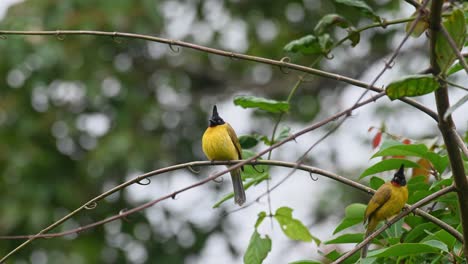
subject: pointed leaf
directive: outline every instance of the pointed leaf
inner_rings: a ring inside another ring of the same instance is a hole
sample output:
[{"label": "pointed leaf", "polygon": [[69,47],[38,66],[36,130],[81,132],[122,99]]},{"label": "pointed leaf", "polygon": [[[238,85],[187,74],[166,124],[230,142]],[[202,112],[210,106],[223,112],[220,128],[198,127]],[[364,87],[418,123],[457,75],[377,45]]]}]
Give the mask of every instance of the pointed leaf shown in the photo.
[{"label": "pointed leaf", "polygon": [[251,237],[248,247],[244,256],[244,263],[247,264],[261,264],[271,250],[272,243],[270,238],[266,234],[265,238],[261,238],[259,233],[255,230],[252,236]]},{"label": "pointed leaf", "polygon": [[265,111],[274,113],[283,112],[287,112],[289,109],[289,103],[285,101],[280,101],[272,100],[260,97],[252,96],[236,96],[234,100],[234,104],[240,106],[244,108],[257,108]]},{"label": "pointed leaf", "polygon": [[392,100],[398,99],[404,97],[411,97],[418,96],[430,93],[434,91],[439,88],[439,84],[436,79],[432,75],[428,74],[423,74],[419,75],[413,75],[407,76],[399,80],[394,81],[387,86],[386,91],[387,96]]},{"label": "pointed leaf", "polygon": [[304,55],[323,54],[327,51],[323,49],[325,43],[321,43],[320,39],[313,35],[307,35],[299,39],[290,42],[284,47],[284,51],[288,52],[299,53],[303,54]]},{"label": "pointed leaf", "polygon": [[337,14],[327,14],[319,21],[314,29],[315,34],[320,35],[321,35],[327,31],[330,27],[335,26],[335,25],[343,28],[347,28],[351,25],[350,22],[341,16]]},{"label": "pointed leaf", "polygon": [[258,144],[259,141],[258,138],[252,135],[243,135],[239,137],[239,142],[240,144],[242,149],[248,149],[254,147]]},{"label": "pointed leaf", "polygon": [[362,14],[372,18],[376,21],[380,21],[380,17],[376,14],[370,6],[365,3],[365,1],[359,0],[335,0],[336,3],[338,3],[357,8],[361,13]]},{"label": "pointed leaf", "polygon": [[363,241],[364,235],[363,233],[352,233],[350,234],[344,234],[338,237],[328,241],[324,242],[324,244],[335,244],[354,243],[358,243],[362,241]]},{"label": "pointed leaf", "polygon": [[[459,9],[455,9],[449,16],[444,18],[443,25],[456,44],[459,52],[463,46],[465,39],[466,35],[466,31],[465,20],[463,12]],[[437,62],[442,72],[446,72],[455,60],[456,56],[453,50],[448,41],[442,33],[438,33],[435,46],[436,56]]]},{"label": "pointed leaf", "polygon": [[288,207],[282,207],[277,209],[275,213],[275,217],[284,233],[290,238],[294,240],[299,240],[308,242],[313,240],[313,238],[308,229],[298,220],[292,217],[292,209]]},{"label": "pointed leaf", "polygon": [[362,223],[364,219],[364,213],[367,206],[363,204],[358,203],[354,203],[346,207],[345,212],[345,216],[341,222],[336,228],[333,233],[334,234],[335,234],[345,229],[355,225],[359,223]]},{"label": "pointed leaf", "polygon": [[372,189],[377,190],[380,186],[384,184],[385,182],[384,180],[378,177],[372,177],[370,180],[369,184]]},{"label": "pointed leaf", "polygon": [[399,168],[402,164],[404,164],[405,168],[411,168],[418,167],[420,166],[416,163],[409,160],[401,159],[387,159],[379,162],[375,164],[368,168],[361,174],[359,179],[361,179],[367,176],[386,171],[395,170]]},{"label": "pointed leaf", "polygon": [[372,251],[368,253],[368,257],[396,257],[405,256],[418,255],[428,253],[439,253],[440,249],[427,244],[413,243],[406,243],[402,244],[397,244],[390,247]]},{"label": "pointed leaf", "polygon": [[257,220],[255,224],[255,228],[259,228],[257,227],[262,223],[266,216],[266,212],[263,211],[259,213],[258,216]]}]

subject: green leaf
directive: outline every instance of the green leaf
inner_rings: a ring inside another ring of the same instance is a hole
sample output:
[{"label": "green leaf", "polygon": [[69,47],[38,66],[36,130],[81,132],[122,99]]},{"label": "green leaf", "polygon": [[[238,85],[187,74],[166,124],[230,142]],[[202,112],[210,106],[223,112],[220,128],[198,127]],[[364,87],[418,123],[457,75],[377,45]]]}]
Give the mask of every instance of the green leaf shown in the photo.
[{"label": "green leaf", "polygon": [[448,178],[438,181],[434,182],[432,185],[429,190],[433,191],[437,191],[438,190],[444,186],[450,186],[452,184],[453,180],[453,178]]},{"label": "green leaf", "polygon": [[240,106],[244,108],[256,108],[269,112],[273,113],[286,112],[289,110],[289,103],[285,101],[280,101],[272,100],[260,97],[252,96],[236,96],[234,100],[234,104]]},{"label": "green leaf", "polygon": [[432,230],[437,227],[434,223],[423,223],[416,226],[409,231],[404,238],[405,243],[417,242],[421,241],[423,237],[427,236],[426,230]]},{"label": "green leaf", "polygon": [[[463,69],[463,67],[460,62],[457,62],[448,69],[446,75],[449,76],[456,73],[461,70]],[[468,59],[466,59],[465,60],[468,64]]]},{"label": "green leaf", "polygon": [[321,264],[322,262],[311,260],[301,260],[297,261],[291,262],[288,264]]},{"label": "green leaf", "polygon": [[[463,12],[459,9],[455,9],[449,16],[443,19],[443,25],[456,44],[458,50],[460,51],[463,46],[465,39],[466,31],[465,20]],[[436,54],[436,59],[441,71],[445,73],[449,68],[455,60],[456,56],[448,41],[442,33],[438,33],[436,40],[435,48]]]},{"label": "green leaf", "polygon": [[428,74],[422,74],[418,75],[414,75],[406,76],[404,78],[394,81],[387,86],[386,91],[387,96],[392,100],[398,99],[404,97],[411,97],[423,95],[430,93],[434,91],[439,88],[439,84],[436,79],[432,75]]},{"label": "green leaf", "polygon": [[459,101],[454,104],[445,112],[444,117],[443,115],[444,120],[446,120],[448,116],[452,114],[455,110],[461,106],[466,102],[468,101],[468,94],[466,94],[466,95],[459,100]]},{"label": "green leaf", "polygon": [[361,12],[361,14],[365,15],[374,19],[374,21],[378,22],[380,21],[380,17],[374,12],[372,8],[365,3],[365,1],[359,0],[333,0],[337,3],[343,4],[349,6],[356,8]]},{"label": "green leaf", "polygon": [[440,241],[436,240],[429,240],[422,243],[428,245],[429,245],[433,247],[437,248],[445,252],[448,252],[448,248],[447,245]]},{"label": "green leaf", "polygon": [[259,228],[257,227],[262,223],[266,216],[266,212],[263,211],[259,213],[258,216],[257,220],[255,224],[255,228]]},{"label": "green leaf", "polygon": [[291,135],[290,131],[291,129],[291,128],[287,126],[283,126],[280,131],[280,132],[274,140],[271,145],[281,141],[285,139]]},{"label": "green leaf", "polygon": [[290,238],[294,240],[299,240],[308,242],[313,240],[313,238],[308,229],[298,220],[292,217],[292,209],[288,207],[282,207],[277,209],[275,213],[275,217],[284,233]]},{"label": "green leaf", "polygon": [[[431,235],[431,238],[436,239],[439,241],[443,242],[446,246],[447,244],[448,249],[452,250],[454,246],[457,241],[457,239],[445,230],[442,229],[438,231]],[[448,251],[447,249],[446,251]]]},{"label": "green leaf", "polygon": [[403,163],[405,167],[406,168],[411,168],[418,167],[420,166],[416,163],[408,160],[402,159],[387,159],[379,162],[366,169],[360,176],[359,178],[361,179],[367,176],[386,171],[399,169],[399,168]]},{"label": "green leaf", "polygon": [[368,257],[398,257],[416,255],[424,254],[429,253],[438,253],[440,252],[439,248],[430,245],[417,243],[405,243],[403,244],[397,244],[390,247],[372,251],[368,252]]},{"label": "green leaf", "polygon": [[321,35],[327,31],[330,27],[334,26],[338,26],[343,28],[347,28],[351,26],[350,22],[341,16],[337,14],[328,14],[324,16],[323,16],[314,29],[315,34],[320,35]]},{"label": "green leaf", "polygon": [[255,230],[252,236],[251,237],[248,247],[244,256],[244,263],[247,264],[261,264],[271,250],[272,243],[270,238],[266,234],[265,238],[261,238],[259,233]]},{"label": "green leaf", "polygon": [[324,242],[324,244],[335,244],[354,243],[358,243],[362,241],[363,241],[364,235],[363,233],[352,233],[350,234],[344,234],[338,237],[328,241]]},{"label": "green leaf", "polygon": [[372,177],[369,182],[370,187],[375,190],[377,190],[380,186],[384,184],[385,182],[384,180],[378,177]]},{"label": "green leaf", "polygon": [[254,147],[258,144],[259,141],[258,138],[252,135],[243,135],[239,137],[239,142],[240,144],[242,149],[248,149]]},{"label": "green leaf", "polygon": [[331,40],[328,36],[328,39],[321,39],[313,35],[307,35],[299,39],[290,42],[284,47],[284,51],[296,53],[300,53],[304,55],[323,54],[327,52],[327,49],[323,49],[329,44],[326,43],[330,43]]},{"label": "green leaf", "polygon": [[425,157],[425,155],[428,151],[427,147],[423,144],[401,144],[397,145],[394,145],[387,148],[383,148],[373,155],[372,158],[378,157],[381,156],[410,156]]},{"label": "green leaf", "polygon": [[345,216],[341,222],[336,228],[333,233],[334,234],[335,234],[345,229],[355,225],[364,221],[364,213],[367,206],[363,204],[358,203],[354,203],[346,207],[345,212]]},{"label": "green leaf", "polygon": [[348,35],[350,42],[351,40],[351,44],[354,48],[360,41],[360,32],[357,31],[354,27],[350,27],[348,30]]},{"label": "green leaf", "polygon": [[441,156],[433,152],[429,151],[427,147],[423,144],[399,144],[397,145],[393,145],[389,147],[382,147],[377,153],[372,156],[372,158],[380,156],[414,156],[428,159],[433,165],[440,174],[444,171],[447,166],[449,161],[447,156]]}]

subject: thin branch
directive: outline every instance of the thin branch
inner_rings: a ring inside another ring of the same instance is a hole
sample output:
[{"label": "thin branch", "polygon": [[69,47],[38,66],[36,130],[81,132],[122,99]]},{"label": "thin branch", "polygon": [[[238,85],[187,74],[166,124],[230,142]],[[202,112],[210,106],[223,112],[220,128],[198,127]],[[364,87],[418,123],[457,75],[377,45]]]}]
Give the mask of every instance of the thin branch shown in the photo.
[{"label": "thin branch", "polygon": [[468,65],[465,60],[463,56],[457,46],[457,45],[451,36],[442,24],[440,26],[440,30],[448,42],[453,51],[458,59],[460,64],[464,69],[467,74],[468,74]]},{"label": "thin branch", "polygon": [[[125,217],[131,214],[142,210],[156,204],[165,199],[173,198],[177,195],[185,191],[206,183],[220,176],[217,176],[215,175],[198,182],[155,200],[142,205],[130,210],[126,211],[105,219],[101,221],[77,228],[61,232],[55,233],[36,235],[14,236],[0,236],[0,239],[25,239],[50,238],[59,237],[82,232],[103,224]],[[302,164],[298,164],[293,162],[280,161],[276,160],[255,160],[245,164],[256,165],[264,165],[294,168],[311,173],[321,175],[349,186],[363,191],[371,195],[375,193],[373,189],[347,178],[322,169]],[[198,161],[181,164],[150,172],[139,176],[127,182],[135,183],[143,179],[171,171],[179,170],[184,168],[205,166],[220,165],[226,165],[239,164],[245,162],[242,160],[234,160],[232,161]],[[442,228],[454,236],[458,240],[462,239],[461,235],[452,227],[443,222]],[[411,206],[407,205],[405,206],[410,210],[415,211],[415,213],[424,217],[425,214],[421,214],[421,212],[425,212],[419,209],[411,209]],[[434,223],[439,224],[439,220],[431,215],[427,220],[437,219],[438,221]],[[449,189],[448,187],[443,190]]]},{"label": "thin branch", "polygon": [[[60,37],[66,35],[88,35],[107,36],[113,38],[119,37],[137,39],[141,39],[154,42],[164,43],[173,48],[178,46],[185,47],[230,58],[234,58],[277,66],[280,68],[286,68],[319,76],[343,82],[377,92],[381,92],[384,91],[380,88],[352,78],[300,65],[288,62],[284,60],[276,60],[255,56],[232,52],[212,48],[178,40],[174,40],[147,35],[130,33],[82,30],[66,30],[44,31],[24,31],[0,30],[0,35],[47,35]],[[424,112],[437,121],[437,114],[423,105],[413,100],[406,98],[400,99],[400,100]]]},{"label": "thin branch", "polygon": [[455,139],[458,145],[466,157],[468,158],[468,149],[466,144],[460,135],[453,129],[454,131],[451,133],[455,134]]},{"label": "thin branch", "polygon": [[389,222],[374,232],[357,245],[350,251],[349,251],[333,262],[331,264],[337,264],[342,262],[350,257],[372,241],[376,237],[391,226],[391,225],[395,223],[416,209],[432,201],[437,198],[455,190],[455,186],[452,185],[442,189],[432,194],[427,196],[419,201],[408,207],[403,211],[395,217],[388,221]]}]

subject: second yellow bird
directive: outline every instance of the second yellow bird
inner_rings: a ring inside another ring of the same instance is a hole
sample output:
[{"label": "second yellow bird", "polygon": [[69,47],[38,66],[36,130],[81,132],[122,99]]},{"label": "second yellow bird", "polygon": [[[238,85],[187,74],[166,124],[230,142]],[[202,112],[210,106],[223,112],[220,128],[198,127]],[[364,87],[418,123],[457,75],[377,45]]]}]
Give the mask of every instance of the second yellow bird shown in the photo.
[{"label": "second yellow bird", "polygon": [[[209,126],[206,130],[202,138],[202,147],[203,151],[209,160],[227,161],[228,160],[237,160],[242,159],[241,148],[240,144],[234,129],[219,116],[216,105],[213,108],[212,116],[209,121]],[[233,184],[234,198],[235,203],[241,206],[246,200],[246,198],[241,176],[241,168],[230,171]]]},{"label": "second yellow bird", "polygon": [[[391,181],[380,186],[369,202],[365,212],[364,222],[367,222],[366,237],[370,235],[377,226],[380,221],[385,220],[399,213],[407,202],[408,196],[408,190],[404,173],[404,165],[402,164],[398,171],[394,175]],[[361,257],[365,258],[367,254],[367,245],[362,250]]]}]

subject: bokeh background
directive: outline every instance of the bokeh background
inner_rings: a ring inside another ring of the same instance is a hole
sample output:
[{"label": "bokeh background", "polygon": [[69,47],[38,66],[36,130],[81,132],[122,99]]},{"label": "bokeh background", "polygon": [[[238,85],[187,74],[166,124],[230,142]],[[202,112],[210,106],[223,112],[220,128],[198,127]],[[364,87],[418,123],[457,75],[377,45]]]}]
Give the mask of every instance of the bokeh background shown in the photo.
[{"label": "bokeh background", "polygon": [[[201,139],[213,104],[218,104],[221,116],[233,125],[239,136],[254,133],[271,134],[277,116],[234,106],[232,100],[235,95],[253,95],[285,101],[299,74],[292,72],[286,74],[276,67],[212,55],[184,48],[175,53],[166,45],[138,40],[88,36],[66,36],[64,40],[49,36],[9,36],[0,40],[0,235],[33,234],[100,193],[141,173],[179,163],[205,159],[201,149]],[[327,0],[281,1],[212,0],[206,1],[149,0],[133,1],[38,0],[34,1],[2,0],[0,4],[0,28],[12,30],[42,30],[75,29],[131,32],[182,40],[220,49],[277,59],[288,56],[296,63],[310,65],[317,57],[294,56],[283,51],[284,45],[311,32],[319,19],[328,13],[337,13],[347,18],[357,27],[373,23],[353,9]],[[12,263],[240,263],[246,249],[258,213],[269,209],[265,198],[247,209],[224,216],[236,207],[230,200],[217,210],[211,206],[231,189],[230,179],[226,176],[222,183],[209,183],[130,217],[127,221],[116,221],[80,234],[61,238],[37,240],[10,259]],[[355,179],[370,162],[372,133],[367,128],[385,123],[389,132],[411,139],[418,139],[437,136],[437,128],[430,118],[401,103],[382,99],[355,112],[338,131],[314,149],[307,157],[307,163]],[[331,239],[334,228],[342,216],[346,205],[352,202],[366,202],[368,197],[346,186],[339,185],[321,176],[313,182],[307,173],[297,173],[271,194],[272,207],[288,206],[295,209],[293,214],[308,226],[313,235],[323,240]],[[370,82],[405,35],[404,24],[370,30],[361,34],[361,42],[355,49],[347,43],[333,51],[333,60],[324,59],[315,67]],[[290,110],[279,127],[290,126],[292,132],[352,105],[363,89],[309,75],[292,99]],[[218,168],[202,168],[199,174],[186,170],[155,176],[148,186],[134,185],[105,199],[93,210],[84,211],[55,230],[63,231],[99,220],[188,185],[207,176]],[[317,251],[329,252],[328,246],[287,240],[278,225],[266,222],[260,227],[260,233],[270,235],[274,247],[264,263],[284,263],[301,259],[320,259]],[[423,71],[428,65],[427,38],[408,40],[395,64],[376,85],[383,85],[403,74]],[[304,136],[273,152],[273,158],[294,161],[331,127],[327,126]],[[402,1],[381,0],[368,2],[379,15],[387,19],[409,17],[414,9]],[[465,107],[458,110],[454,116],[460,131],[466,131],[467,124]],[[22,241],[4,241],[0,242],[0,254],[5,255]],[[262,184],[247,190],[248,201],[252,201],[267,188]],[[273,185],[290,170],[271,168]],[[435,106],[431,95],[417,99],[429,107]],[[336,40],[346,35],[345,30],[336,29],[331,34]],[[460,91],[451,90],[454,102],[464,94]],[[466,75],[457,74],[453,80],[462,80]]]}]

